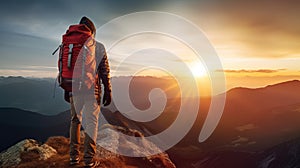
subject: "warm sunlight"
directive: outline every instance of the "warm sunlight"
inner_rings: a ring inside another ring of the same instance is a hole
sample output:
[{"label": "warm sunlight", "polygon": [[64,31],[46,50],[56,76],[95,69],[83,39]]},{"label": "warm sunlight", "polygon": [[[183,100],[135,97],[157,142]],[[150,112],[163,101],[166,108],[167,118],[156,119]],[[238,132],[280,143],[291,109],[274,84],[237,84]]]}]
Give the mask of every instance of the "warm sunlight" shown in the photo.
[{"label": "warm sunlight", "polygon": [[203,66],[200,62],[194,62],[190,64],[190,67],[192,72],[195,78],[196,77],[198,78],[203,77],[207,75],[206,72],[205,68]]}]

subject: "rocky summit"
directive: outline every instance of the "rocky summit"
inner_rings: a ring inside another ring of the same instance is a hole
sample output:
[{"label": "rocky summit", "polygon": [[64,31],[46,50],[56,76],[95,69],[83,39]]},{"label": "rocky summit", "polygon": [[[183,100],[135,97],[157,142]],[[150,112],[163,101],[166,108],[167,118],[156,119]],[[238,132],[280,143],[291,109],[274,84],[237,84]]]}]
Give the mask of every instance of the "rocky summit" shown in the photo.
[{"label": "rocky summit", "polygon": [[[157,148],[153,144],[145,139],[143,139],[143,146],[138,147],[129,142],[124,142],[127,140],[116,135],[114,131],[121,131],[128,135],[143,136],[143,134],[137,130],[125,129],[123,127],[106,124],[102,127],[100,132],[103,132],[98,137],[97,141],[102,143],[97,146],[96,158],[102,163],[98,167],[107,168],[112,168],[119,167],[117,168],[127,167],[136,168],[140,167],[151,168],[174,168],[176,167],[172,162],[167,154],[163,152],[155,155],[140,157],[129,157],[117,154],[117,150],[129,150],[133,153],[140,153],[146,151],[139,151],[140,147],[143,147],[144,149]],[[71,167],[69,164],[69,139],[62,136],[55,136],[50,138],[42,145],[35,140],[31,139],[26,139],[7,149],[0,154],[0,167],[34,168],[39,167]],[[78,166],[74,167],[80,167],[84,166],[82,159],[83,157],[83,144],[81,144],[81,154],[80,156],[81,160]],[[81,133],[81,142],[83,142],[85,137],[83,133]]]}]

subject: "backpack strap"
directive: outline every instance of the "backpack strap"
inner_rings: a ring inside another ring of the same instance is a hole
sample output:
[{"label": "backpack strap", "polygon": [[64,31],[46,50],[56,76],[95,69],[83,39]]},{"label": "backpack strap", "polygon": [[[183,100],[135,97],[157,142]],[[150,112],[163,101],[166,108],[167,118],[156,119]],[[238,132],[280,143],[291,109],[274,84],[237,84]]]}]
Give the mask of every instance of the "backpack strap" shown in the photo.
[{"label": "backpack strap", "polygon": [[60,45],[56,48],[52,54],[53,56],[58,50],[58,48],[59,50],[62,46],[62,44]]},{"label": "backpack strap", "polygon": [[82,73],[81,71],[82,75],[81,76],[82,78],[79,84],[79,90],[81,90],[82,84],[83,80],[84,82],[85,68],[86,57],[87,55],[88,49],[86,45],[83,45],[83,50],[82,65]]},{"label": "backpack strap", "polygon": [[58,78],[59,82],[62,82],[62,70],[63,66],[62,68],[63,62],[62,64],[63,50],[62,52],[63,48],[63,44],[62,44],[58,47],[60,47],[59,58],[59,77],[58,75],[59,79]]},{"label": "backpack strap", "polygon": [[72,58],[72,52],[74,44],[73,46],[73,44],[69,44],[68,48],[69,46],[68,57],[68,64],[67,65],[69,70],[71,68]]}]

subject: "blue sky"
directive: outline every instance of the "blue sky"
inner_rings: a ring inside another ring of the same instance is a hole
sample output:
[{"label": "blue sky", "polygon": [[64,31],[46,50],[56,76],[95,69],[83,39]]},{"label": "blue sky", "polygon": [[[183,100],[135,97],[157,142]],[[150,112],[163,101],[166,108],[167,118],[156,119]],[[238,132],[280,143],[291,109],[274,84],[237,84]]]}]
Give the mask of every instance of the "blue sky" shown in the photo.
[{"label": "blue sky", "polygon": [[131,9],[126,9],[126,5],[134,7],[139,5],[140,2],[127,1],[125,6],[119,3],[99,1],[62,1],[58,0],[50,1],[36,1],[32,0],[26,1],[16,1],[6,1],[1,4],[0,10],[1,18],[0,34],[1,38],[0,45],[0,59],[1,57],[0,67],[4,72],[14,74],[38,76],[48,75],[53,76],[53,73],[49,74],[44,74],[48,72],[54,72],[56,65],[57,57],[51,55],[52,51],[58,46],[62,35],[70,24],[78,23],[81,17],[85,15],[91,18],[98,27],[110,20],[120,15],[127,13]]}]

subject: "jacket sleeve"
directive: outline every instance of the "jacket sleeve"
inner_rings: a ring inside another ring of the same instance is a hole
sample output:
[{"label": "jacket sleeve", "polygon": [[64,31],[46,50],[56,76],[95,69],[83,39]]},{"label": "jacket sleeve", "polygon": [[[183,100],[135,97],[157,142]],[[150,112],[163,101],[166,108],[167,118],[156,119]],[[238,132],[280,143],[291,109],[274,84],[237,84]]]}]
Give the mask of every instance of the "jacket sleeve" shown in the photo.
[{"label": "jacket sleeve", "polygon": [[107,54],[104,47],[101,43],[97,43],[97,49],[100,56],[96,56],[101,59],[98,61],[100,62],[97,70],[98,77],[101,79],[102,83],[104,86],[104,91],[107,92],[111,92],[110,74],[110,69],[108,60],[107,55]]}]

